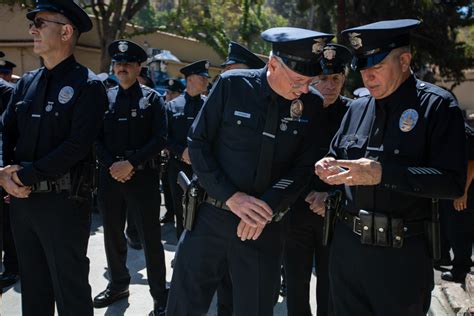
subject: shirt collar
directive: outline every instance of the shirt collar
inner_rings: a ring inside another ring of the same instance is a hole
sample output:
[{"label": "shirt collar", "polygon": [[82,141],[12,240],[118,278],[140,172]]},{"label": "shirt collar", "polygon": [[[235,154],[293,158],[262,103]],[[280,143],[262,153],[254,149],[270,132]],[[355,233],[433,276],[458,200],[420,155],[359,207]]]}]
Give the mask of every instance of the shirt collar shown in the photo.
[{"label": "shirt collar", "polygon": [[71,71],[72,68],[77,67],[79,66],[76,61],[74,55],[71,55],[65,59],[58,64],[53,69],[49,70],[46,68],[44,68],[43,73],[43,75],[54,79],[59,80],[63,79],[66,74]]},{"label": "shirt collar", "polygon": [[118,93],[121,94],[132,96],[136,96],[141,94],[138,94],[141,92],[140,85],[137,79],[134,84],[127,89],[123,89],[119,84],[119,88]]}]

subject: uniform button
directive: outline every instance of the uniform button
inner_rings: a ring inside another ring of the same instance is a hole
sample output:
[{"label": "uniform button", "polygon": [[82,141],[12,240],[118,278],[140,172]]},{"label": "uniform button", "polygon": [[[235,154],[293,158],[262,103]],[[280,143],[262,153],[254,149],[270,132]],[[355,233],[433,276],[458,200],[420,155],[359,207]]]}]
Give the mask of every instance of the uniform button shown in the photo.
[{"label": "uniform button", "polygon": [[363,226],[363,230],[366,231],[370,228],[367,226]]},{"label": "uniform button", "polygon": [[56,117],[60,115],[59,114],[58,112],[55,112],[55,115]]},{"label": "uniform button", "polygon": [[297,129],[296,131],[295,129],[293,132],[294,135],[297,135],[298,133]]},{"label": "uniform button", "polygon": [[407,232],[408,230],[408,228],[407,227],[403,227],[404,232]]},{"label": "uniform button", "polygon": [[383,234],[384,230],[383,228],[379,228],[378,230],[381,234],[382,232]]},{"label": "uniform button", "polygon": [[394,152],[394,154],[399,154],[399,149],[395,149]]},{"label": "uniform button", "polygon": [[399,236],[395,236],[395,239],[398,241],[402,240],[401,239],[401,237]]},{"label": "uniform button", "polygon": [[423,87],[427,84],[424,83],[421,83],[420,86]]},{"label": "uniform button", "polygon": [[242,121],[241,120],[237,120],[237,124],[240,125],[241,125]]}]

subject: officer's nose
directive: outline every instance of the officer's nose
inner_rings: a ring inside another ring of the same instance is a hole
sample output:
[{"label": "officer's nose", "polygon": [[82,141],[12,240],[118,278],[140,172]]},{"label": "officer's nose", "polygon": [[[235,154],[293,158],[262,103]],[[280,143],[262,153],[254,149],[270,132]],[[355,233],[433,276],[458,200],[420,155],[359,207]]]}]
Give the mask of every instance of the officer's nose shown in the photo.
[{"label": "officer's nose", "polygon": [[365,69],[360,71],[363,81],[369,81],[373,79],[374,77],[373,72],[369,69]]},{"label": "officer's nose", "polygon": [[309,84],[304,84],[301,88],[300,90],[301,92],[306,94],[307,93],[309,92]]}]

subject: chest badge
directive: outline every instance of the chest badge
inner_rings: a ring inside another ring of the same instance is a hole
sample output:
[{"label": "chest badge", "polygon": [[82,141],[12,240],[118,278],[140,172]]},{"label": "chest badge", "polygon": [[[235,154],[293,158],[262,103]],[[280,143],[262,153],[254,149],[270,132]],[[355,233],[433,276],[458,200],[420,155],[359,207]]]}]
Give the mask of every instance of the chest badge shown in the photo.
[{"label": "chest badge", "polygon": [[416,110],[412,109],[406,109],[401,115],[399,122],[399,126],[400,130],[404,132],[408,132],[412,130],[415,126],[418,120],[419,116]]},{"label": "chest badge", "polygon": [[280,130],[284,132],[285,131],[286,131],[288,127],[286,123],[287,122],[282,121],[282,123],[280,125]]},{"label": "chest badge", "polygon": [[74,89],[70,86],[64,86],[60,91],[58,97],[58,101],[62,104],[64,104],[70,101],[74,95]]},{"label": "chest badge", "polygon": [[53,108],[54,102],[48,101],[46,108],[45,106],[45,111],[47,112],[51,112]]},{"label": "chest badge", "polygon": [[136,117],[137,115],[137,110],[136,109],[132,109],[131,111],[131,115],[132,117]]},{"label": "chest badge", "polygon": [[300,119],[303,113],[303,108],[304,110],[303,102],[299,99],[297,99],[293,101],[290,108],[290,116],[291,118],[296,120]]}]

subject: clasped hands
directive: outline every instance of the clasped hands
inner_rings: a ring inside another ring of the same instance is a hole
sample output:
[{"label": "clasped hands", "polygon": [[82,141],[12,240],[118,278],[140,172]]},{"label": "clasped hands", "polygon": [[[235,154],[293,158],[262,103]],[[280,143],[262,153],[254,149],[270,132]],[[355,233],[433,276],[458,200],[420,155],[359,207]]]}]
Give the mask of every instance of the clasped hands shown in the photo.
[{"label": "clasped hands", "polygon": [[113,163],[109,168],[109,172],[112,178],[117,181],[123,183],[124,183],[130,180],[133,176],[135,172],[133,165],[127,160],[123,160],[125,161],[118,161]]},{"label": "clasped hands", "polygon": [[8,194],[17,198],[27,198],[31,192],[31,187],[25,186],[20,180],[16,172],[22,168],[21,166],[17,165],[9,165],[3,168],[0,168],[0,184],[5,190]]}]

